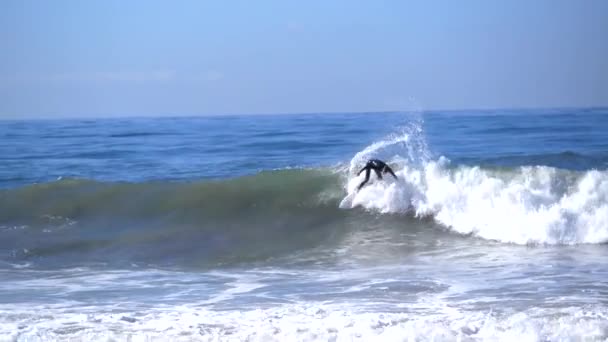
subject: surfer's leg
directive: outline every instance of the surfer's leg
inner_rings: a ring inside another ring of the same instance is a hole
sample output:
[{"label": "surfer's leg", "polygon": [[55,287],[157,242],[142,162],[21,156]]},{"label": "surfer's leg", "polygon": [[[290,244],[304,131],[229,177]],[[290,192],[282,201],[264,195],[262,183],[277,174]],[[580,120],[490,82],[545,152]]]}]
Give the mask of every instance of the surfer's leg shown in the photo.
[{"label": "surfer's leg", "polygon": [[380,170],[376,168],[374,168],[374,170],[378,178],[378,179],[382,180],[383,178],[382,179],[382,174]]},{"label": "surfer's leg", "polygon": [[398,179],[394,172],[393,171],[389,166],[385,166],[383,170],[383,172],[391,174],[395,179]]},{"label": "surfer's leg", "polygon": [[357,187],[357,191],[361,189],[368,181],[370,176],[370,168],[366,168],[366,172],[364,181]]}]

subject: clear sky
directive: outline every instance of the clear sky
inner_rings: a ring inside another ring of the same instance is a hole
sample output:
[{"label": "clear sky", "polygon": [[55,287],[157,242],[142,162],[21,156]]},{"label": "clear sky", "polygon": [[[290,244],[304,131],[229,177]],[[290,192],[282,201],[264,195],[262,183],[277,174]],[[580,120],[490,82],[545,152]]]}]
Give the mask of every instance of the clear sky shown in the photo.
[{"label": "clear sky", "polygon": [[0,118],[17,117],[182,115],[237,113],[348,112],[420,109],[443,109],[608,106],[608,0],[518,0],[406,1],[273,0],[221,1],[186,0],[168,1],[135,0],[65,1],[4,0],[0,2]]}]

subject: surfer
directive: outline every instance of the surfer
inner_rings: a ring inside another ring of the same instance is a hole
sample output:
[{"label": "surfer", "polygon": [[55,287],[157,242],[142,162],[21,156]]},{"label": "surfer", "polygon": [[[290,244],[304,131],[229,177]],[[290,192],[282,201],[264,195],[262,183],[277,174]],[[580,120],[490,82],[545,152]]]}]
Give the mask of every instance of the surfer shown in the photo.
[{"label": "surfer", "polygon": [[393,171],[387,164],[380,160],[376,159],[370,159],[366,164],[357,174],[358,177],[365,169],[366,173],[365,176],[365,180],[357,187],[357,191],[361,189],[369,180],[371,171],[373,169],[379,179],[382,179],[382,173],[389,173],[396,179],[398,179]]}]

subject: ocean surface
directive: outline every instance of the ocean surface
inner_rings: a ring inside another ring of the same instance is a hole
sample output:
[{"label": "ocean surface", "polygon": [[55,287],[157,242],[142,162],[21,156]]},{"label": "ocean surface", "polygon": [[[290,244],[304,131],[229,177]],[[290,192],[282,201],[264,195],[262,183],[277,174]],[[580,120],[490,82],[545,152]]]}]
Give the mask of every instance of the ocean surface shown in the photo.
[{"label": "ocean surface", "polygon": [[[472,111],[102,119],[31,120],[0,121],[0,341],[580,341],[608,340],[608,108],[580,109]],[[394,168],[399,180],[375,178],[358,193],[355,189],[364,176],[355,175],[368,158],[381,158]]]}]

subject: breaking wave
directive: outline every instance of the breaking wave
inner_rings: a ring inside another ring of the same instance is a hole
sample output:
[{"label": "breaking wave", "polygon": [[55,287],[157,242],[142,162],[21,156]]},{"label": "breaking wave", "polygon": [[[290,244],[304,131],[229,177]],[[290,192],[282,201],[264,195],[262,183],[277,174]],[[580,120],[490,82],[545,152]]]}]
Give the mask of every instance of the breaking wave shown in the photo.
[{"label": "breaking wave", "polygon": [[[454,165],[445,157],[432,158],[425,144],[421,122],[415,122],[400,135],[393,136],[373,144],[353,158],[349,170],[351,176],[345,184],[347,195],[339,205],[343,208],[361,207],[383,213],[408,213],[417,217],[433,217],[435,221],[455,232],[507,243],[524,244],[555,244],[604,243],[608,241],[608,171],[594,170],[574,171],[539,165],[528,165],[513,167],[487,167],[463,165]],[[395,181],[387,177],[383,182],[373,182],[356,192],[357,186],[365,176],[353,176],[355,171],[367,157],[381,155],[386,156],[386,150],[396,149],[401,153],[389,154],[400,180]],[[571,153],[565,153],[565,157],[571,157]]]}]

